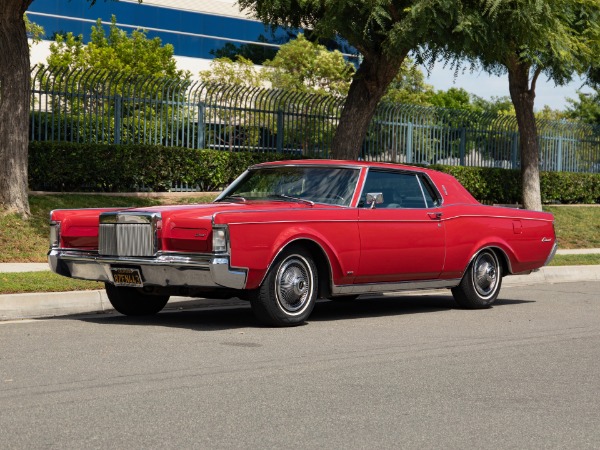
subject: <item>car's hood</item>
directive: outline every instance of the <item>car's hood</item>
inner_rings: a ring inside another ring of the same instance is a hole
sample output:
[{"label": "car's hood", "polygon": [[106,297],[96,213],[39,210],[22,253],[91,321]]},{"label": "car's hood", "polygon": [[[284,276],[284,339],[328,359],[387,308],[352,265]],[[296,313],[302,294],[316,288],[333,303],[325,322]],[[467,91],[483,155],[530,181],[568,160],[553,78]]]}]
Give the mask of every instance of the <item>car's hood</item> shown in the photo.
[{"label": "car's hood", "polygon": [[341,208],[335,205],[317,204],[312,205],[307,202],[293,201],[281,200],[283,201],[258,201],[236,202],[218,202],[203,204],[177,205],[170,205],[151,207],[124,209],[121,211],[130,213],[141,212],[155,212],[160,213],[163,219],[168,218],[175,220],[181,218],[205,218],[212,217],[215,213],[236,212],[247,212],[270,211],[297,209],[304,210],[308,209]]}]

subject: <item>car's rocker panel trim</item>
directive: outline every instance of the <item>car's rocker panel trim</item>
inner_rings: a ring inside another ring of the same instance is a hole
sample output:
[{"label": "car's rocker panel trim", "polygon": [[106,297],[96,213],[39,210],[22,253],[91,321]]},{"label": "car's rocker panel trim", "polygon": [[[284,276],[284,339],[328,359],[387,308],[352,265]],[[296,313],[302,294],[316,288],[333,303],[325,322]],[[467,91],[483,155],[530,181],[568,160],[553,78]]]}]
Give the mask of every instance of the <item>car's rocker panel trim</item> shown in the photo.
[{"label": "car's rocker panel trim", "polygon": [[385,283],[374,283],[355,285],[344,285],[338,286],[334,285],[332,289],[332,296],[358,294],[362,294],[384,292],[410,290],[434,289],[449,288],[457,286],[461,281],[460,277],[455,279],[439,280],[426,280]]}]

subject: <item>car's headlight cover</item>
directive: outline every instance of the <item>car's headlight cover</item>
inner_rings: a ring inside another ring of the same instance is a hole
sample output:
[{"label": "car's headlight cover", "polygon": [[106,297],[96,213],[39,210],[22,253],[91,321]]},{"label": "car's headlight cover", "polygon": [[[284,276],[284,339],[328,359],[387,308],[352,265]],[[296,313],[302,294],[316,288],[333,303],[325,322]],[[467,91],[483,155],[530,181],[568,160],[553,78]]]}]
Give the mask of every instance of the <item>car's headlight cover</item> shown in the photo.
[{"label": "car's headlight cover", "polygon": [[228,232],[227,227],[213,227],[212,251],[215,253],[226,253],[228,250]]}]

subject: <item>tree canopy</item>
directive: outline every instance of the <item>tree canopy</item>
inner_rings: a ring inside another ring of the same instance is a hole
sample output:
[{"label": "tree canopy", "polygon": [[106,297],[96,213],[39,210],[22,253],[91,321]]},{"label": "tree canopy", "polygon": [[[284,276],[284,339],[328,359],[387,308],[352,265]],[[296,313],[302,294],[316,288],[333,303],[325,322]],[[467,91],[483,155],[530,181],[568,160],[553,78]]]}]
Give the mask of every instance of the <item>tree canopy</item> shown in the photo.
[{"label": "tree canopy", "polygon": [[455,16],[456,21],[451,38],[445,41],[433,40],[433,56],[453,61],[456,66],[464,64],[478,65],[491,74],[508,74],[509,91],[514,105],[520,134],[520,147],[524,206],[529,209],[541,210],[541,199],[539,179],[539,150],[534,110],[535,91],[538,78],[542,75],[560,85],[570,81],[575,74],[584,74],[599,64],[600,28],[600,1],[591,0],[460,0],[460,13]]},{"label": "tree canopy", "polygon": [[83,37],[74,35],[70,32],[65,35],[56,35],[55,42],[50,45],[51,53],[47,60],[49,66],[54,68],[87,69],[103,70],[139,76],[161,76],[173,78],[187,76],[184,72],[177,69],[173,46],[169,44],[163,45],[161,39],[157,37],[149,39],[145,30],[139,29],[129,33],[117,27],[116,18],[113,14],[107,35],[100,19],[91,28],[90,41],[87,45],[83,43]]},{"label": "tree canopy", "polygon": [[258,18],[268,25],[310,29],[316,38],[331,38],[340,37],[361,54],[361,62],[352,80],[332,145],[333,157],[348,159],[357,158],[370,122],[380,101],[400,70],[401,65],[411,50],[415,50],[436,34],[438,29],[446,28],[449,17],[453,16],[455,0],[373,0],[368,2],[353,0],[239,0],[239,6],[252,10]]},{"label": "tree canopy", "polygon": [[600,125],[600,91],[596,89],[594,93],[584,93],[578,92],[578,99],[566,99],[570,104],[567,110],[566,114],[569,118],[582,121],[594,125]]}]

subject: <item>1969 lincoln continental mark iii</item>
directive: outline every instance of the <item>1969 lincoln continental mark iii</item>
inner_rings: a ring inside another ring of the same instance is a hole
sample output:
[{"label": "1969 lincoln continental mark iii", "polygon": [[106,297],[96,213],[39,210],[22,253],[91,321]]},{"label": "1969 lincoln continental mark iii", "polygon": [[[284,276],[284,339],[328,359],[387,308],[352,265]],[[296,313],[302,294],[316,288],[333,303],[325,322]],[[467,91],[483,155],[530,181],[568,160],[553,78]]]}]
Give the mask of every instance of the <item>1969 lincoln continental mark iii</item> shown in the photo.
[{"label": "1969 lincoln continental mark iii", "polygon": [[504,276],[531,272],[549,262],[557,248],[552,214],[481,205],[452,176],[431,170],[407,166],[353,161],[306,160],[265,163],[251,167],[209,204],[120,209],[55,210],[51,214],[49,263],[54,272],[69,277],[105,282],[107,295],[116,310],[127,315],[155,314],[163,308],[171,295],[211,297],[237,297],[249,300],[253,311],[260,321],[275,326],[297,325],[308,319],[317,298],[350,299],[363,293],[436,288],[450,288],[457,303],[464,308],[487,308],[496,300]]}]

